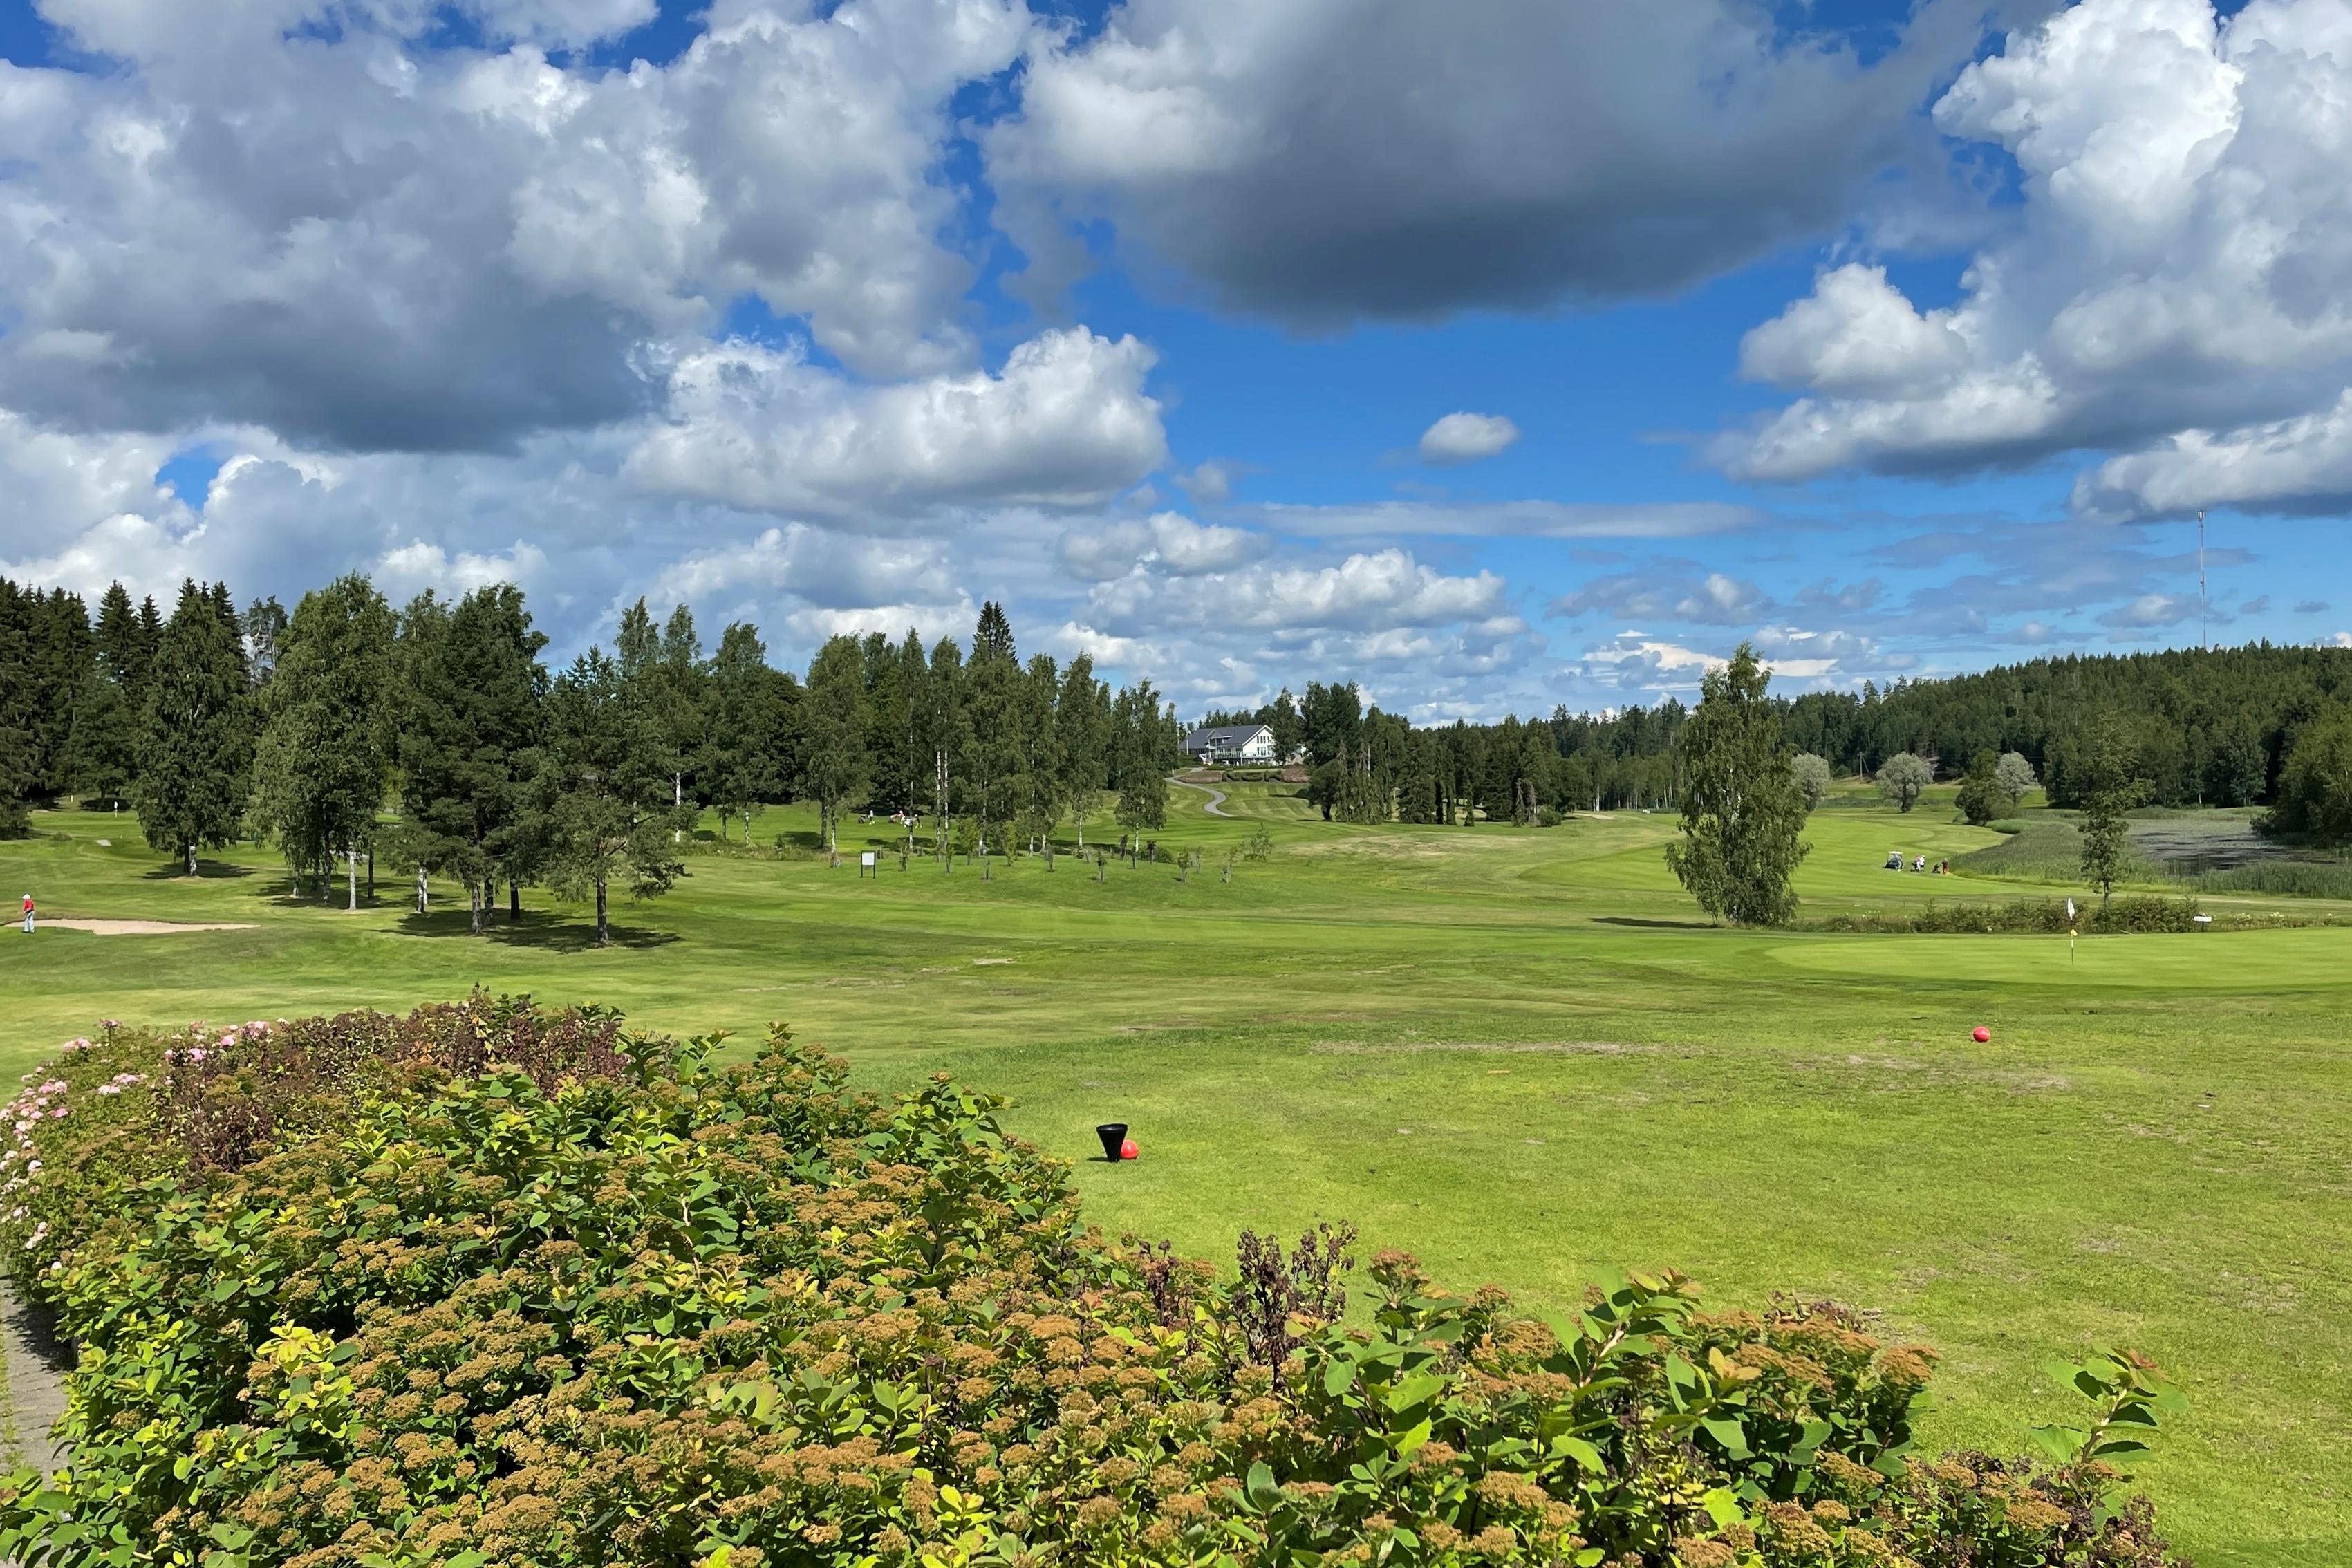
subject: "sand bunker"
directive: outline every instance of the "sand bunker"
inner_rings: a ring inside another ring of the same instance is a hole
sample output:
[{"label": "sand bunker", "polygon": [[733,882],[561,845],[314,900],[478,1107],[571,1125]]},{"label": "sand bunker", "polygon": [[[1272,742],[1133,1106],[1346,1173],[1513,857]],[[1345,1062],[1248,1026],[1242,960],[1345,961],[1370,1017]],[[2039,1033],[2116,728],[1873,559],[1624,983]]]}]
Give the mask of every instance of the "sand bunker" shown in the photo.
[{"label": "sand bunker", "polygon": [[137,920],[73,919],[52,919],[44,917],[37,921],[37,929],[58,928],[79,931],[103,936],[121,935],[166,934],[254,929],[250,923],[185,923]]}]

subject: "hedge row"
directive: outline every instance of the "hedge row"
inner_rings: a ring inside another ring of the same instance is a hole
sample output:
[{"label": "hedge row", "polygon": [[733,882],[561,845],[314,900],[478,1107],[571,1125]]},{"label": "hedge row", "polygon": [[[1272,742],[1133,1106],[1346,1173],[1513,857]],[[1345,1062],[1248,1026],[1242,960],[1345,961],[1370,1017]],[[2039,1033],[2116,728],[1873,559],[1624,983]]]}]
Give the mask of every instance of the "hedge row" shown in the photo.
[{"label": "hedge row", "polygon": [[2123,895],[2103,903],[2084,902],[2070,918],[2064,900],[1928,903],[1920,909],[1826,917],[1801,923],[1802,929],[1848,932],[1958,934],[2012,933],[2063,934],[2073,930],[2090,934],[2185,933],[2198,931],[2200,908],[2196,899]]},{"label": "hedge row", "polygon": [[717,1064],[709,1047],[623,1037],[612,1017],[476,1000],[396,1021],[365,1014],[161,1037],[114,1028],[75,1045],[12,1104],[5,1248],[19,1289],[50,1304],[81,1352],[61,1431],[71,1469],[0,1484],[0,1552],[24,1563],[388,1568],[662,1564],[963,1568],[982,1564],[1576,1564],[1580,1568],[2016,1568],[2061,1563],[2147,1568],[2174,1561],[2105,1462],[2172,1397],[2150,1367],[2126,1356],[2083,1371],[2092,1416],[2044,1463],[1911,1451],[1932,1353],[1880,1342],[1833,1305],[1707,1315],[1678,1276],[1633,1276],[1597,1289],[1559,1331],[1517,1312],[1498,1291],[1446,1295],[1400,1253],[1371,1260],[1368,1309],[1347,1318],[1349,1237],[1325,1229],[1288,1250],[1244,1235],[1238,1278],[1084,1228],[1064,1170],[1001,1131],[997,1100],[940,1080],[887,1102],[848,1091],[842,1064],[776,1034],[751,1062]]}]

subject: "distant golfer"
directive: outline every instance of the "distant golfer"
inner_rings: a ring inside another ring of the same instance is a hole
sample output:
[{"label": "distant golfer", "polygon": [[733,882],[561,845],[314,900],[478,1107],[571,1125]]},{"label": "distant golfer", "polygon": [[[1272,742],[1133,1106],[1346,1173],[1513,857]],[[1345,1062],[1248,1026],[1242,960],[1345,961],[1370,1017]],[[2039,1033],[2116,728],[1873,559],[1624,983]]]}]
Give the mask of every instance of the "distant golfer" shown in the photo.
[{"label": "distant golfer", "polygon": [[24,895],[22,907],[23,920],[23,928],[26,934],[35,934],[37,918],[36,904],[33,896],[28,892]]}]

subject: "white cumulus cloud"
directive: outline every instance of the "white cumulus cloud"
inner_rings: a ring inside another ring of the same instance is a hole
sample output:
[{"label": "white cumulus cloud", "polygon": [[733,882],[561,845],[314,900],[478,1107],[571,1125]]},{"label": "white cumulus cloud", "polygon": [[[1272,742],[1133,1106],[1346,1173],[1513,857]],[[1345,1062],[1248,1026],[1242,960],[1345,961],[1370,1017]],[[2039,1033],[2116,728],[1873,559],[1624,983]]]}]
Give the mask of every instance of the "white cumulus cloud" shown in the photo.
[{"label": "white cumulus cloud", "polygon": [[1080,328],[1052,330],[1013,350],[999,374],[971,372],[863,389],[809,363],[803,353],[737,341],[684,353],[668,373],[667,418],[645,436],[628,459],[629,477],[646,489],[709,500],[748,510],[844,516],[990,502],[1080,505],[1101,501],[1139,480],[1167,457],[1159,404],[1143,391],[1153,353],[1133,337],[1111,341]]},{"label": "white cumulus cloud", "polygon": [[1470,462],[1497,456],[1519,439],[1520,432],[1516,424],[1506,416],[1457,410],[1438,419],[1421,436],[1417,449],[1423,463],[1443,466]]},{"label": "white cumulus cloud", "polygon": [[1742,369],[1802,394],[1777,413],[1714,444],[1716,461],[1742,478],[1795,481],[1846,468],[1937,473],[2033,462],[2072,448],[2115,454],[2075,490],[2078,509],[2135,516],[2222,503],[2298,510],[2348,493],[2344,389],[2352,377],[2352,6],[2344,0],[2256,0],[2223,20],[2206,0],[2085,0],[2009,35],[2000,51],[1963,69],[1933,111],[1947,136],[1997,145],[2016,161],[2022,199],[2008,228],[1970,259],[1955,304],[1921,310],[1873,266],[1852,264],[1824,271],[1811,294],[1748,335]]}]

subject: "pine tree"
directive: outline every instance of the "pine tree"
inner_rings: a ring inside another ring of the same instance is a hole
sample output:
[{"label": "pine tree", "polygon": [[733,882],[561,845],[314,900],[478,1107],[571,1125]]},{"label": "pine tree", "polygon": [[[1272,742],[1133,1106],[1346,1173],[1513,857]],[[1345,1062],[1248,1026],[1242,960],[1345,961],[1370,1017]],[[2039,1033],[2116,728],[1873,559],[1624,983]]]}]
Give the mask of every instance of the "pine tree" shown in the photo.
[{"label": "pine tree", "polygon": [[866,749],[864,653],[858,638],[844,635],[827,639],[812,663],[802,707],[803,791],[819,805],[821,845],[829,851],[837,848],[838,816],[848,802],[867,786],[869,760]]},{"label": "pine tree", "polygon": [[275,670],[259,693],[264,724],[257,753],[258,823],[277,837],[294,870],[298,892],[304,872],[319,873],[344,857],[349,908],[357,909],[360,853],[372,847],[392,759],[385,753],[383,712],[392,683],[396,622],[383,596],[363,577],[352,575],[303,595],[289,622],[269,639]]},{"label": "pine tree", "polygon": [[669,746],[659,715],[649,710],[646,686],[632,683],[600,648],[593,648],[557,680],[548,701],[547,785],[548,795],[547,868],[557,888],[571,896],[594,896],[598,946],[610,946],[609,889],[622,881],[635,900],[666,893],[685,872],[673,841],[684,812],[674,803]]},{"label": "pine tree", "polygon": [[173,852],[194,876],[200,847],[223,847],[236,839],[247,801],[254,742],[248,678],[237,620],[223,584],[209,592],[184,582],[174,613],[159,636],[150,677],[142,769],[132,795],[150,847]]},{"label": "pine tree", "polygon": [[477,589],[449,610],[423,596],[404,615],[399,656],[403,847],[420,870],[453,877],[467,889],[473,933],[484,930],[494,877],[510,886],[510,919],[515,913],[513,889],[536,875],[545,828],[539,783],[546,676],[537,658],[547,639],[533,628],[520,591],[509,584]]},{"label": "pine tree", "polygon": [[1804,796],[1793,769],[1794,748],[1782,742],[1778,714],[1765,699],[1769,677],[1745,642],[1727,665],[1704,676],[1701,702],[1682,729],[1676,747],[1685,782],[1682,792],[1681,838],[1667,847],[1667,866],[1711,916],[1740,926],[1786,924],[1797,907],[1791,879],[1811,847],[1800,838],[1805,816]]}]

